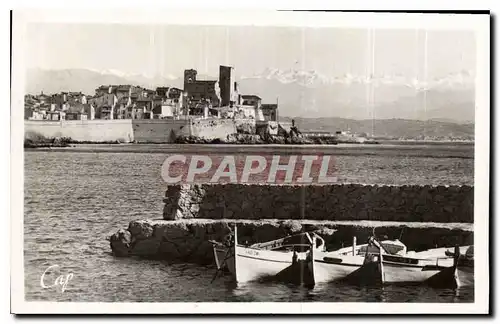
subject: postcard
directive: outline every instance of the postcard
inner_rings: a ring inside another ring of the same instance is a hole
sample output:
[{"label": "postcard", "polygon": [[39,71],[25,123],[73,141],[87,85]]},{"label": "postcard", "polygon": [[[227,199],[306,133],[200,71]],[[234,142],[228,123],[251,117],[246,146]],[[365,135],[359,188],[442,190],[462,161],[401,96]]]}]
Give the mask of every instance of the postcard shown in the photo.
[{"label": "postcard", "polygon": [[490,271],[489,232],[490,16],[481,14],[255,11],[119,10],[22,10],[12,11],[12,215],[11,312],[16,314],[247,313],[300,314],[489,314]]}]

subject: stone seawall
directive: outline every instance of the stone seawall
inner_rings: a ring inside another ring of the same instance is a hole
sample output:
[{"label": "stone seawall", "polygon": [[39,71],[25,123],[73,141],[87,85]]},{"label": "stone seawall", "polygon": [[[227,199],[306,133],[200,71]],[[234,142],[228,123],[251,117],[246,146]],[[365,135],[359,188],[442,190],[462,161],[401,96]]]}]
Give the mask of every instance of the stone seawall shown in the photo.
[{"label": "stone seawall", "polygon": [[[419,186],[415,185],[395,186],[387,186],[348,184],[317,186],[295,186],[218,184],[216,185],[177,185],[169,186],[165,194],[163,219],[170,220],[197,218],[204,219],[247,219],[251,220],[270,219],[298,219],[321,220],[360,220],[445,223],[449,222],[474,223],[473,205],[474,191],[473,186]],[[304,201],[303,209],[300,201]]]},{"label": "stone seawall", "polygon": [[256,123],[255,119],[241,118],[234,120],[238,133],[245,134],[256,134]]},{"label": "stone seawall", "polygon": [[141,143],[147,142],[152,143],[169,143],[174,142],[177,136],[186,136],[190,135],[190,120],[167,120],[169,119],[157,120],[154,119],[150,120],[142,120],[138,119],[136,120],[131,120],[133,131],[133,137],[136,142]]},{"label": "stone seawall", "polygon": [[223,139],[227,138],[227,136],[231,134],[235,134],[237,131],[235,122],[231,119],[224,119],[210,118],[208,119],[197,119],[192,121],[191,130],[191,136],[203,138],[212,139],[216,138]]},{"label": "stone seawall", "polygon": [[196,136],[204,138],[227,138],[228,135],[236,133],[236,128],[234,120],[212,119],[191,119],[187,120],[151,119],[138,120],[125,119],[121,120],[80,120],[48,121],[35,121],[27,120],[24,122],[25,130],[25,134],[34,133],[48,138],[61,137],[68,137],[77,141],[93,141],[97,142],[106,141],[111,141],[149,143],[173,143],[178,136]]},{"label": "stone seawall", "polygon": [[38,134],[48,138],[67,137],[77,141],[113,141],[130,142],[134,140],[134,133],[131,120],[71,120],[66,121],[24,121],[25,132],[25,136],[31,133]]},{"label": "stone seawall", "polygon": [[249,244],[273,240],[302,231],[315,231],[325,239],[328,251],[335,250],[342,247],[351,245],[353,236],[356,236],[358,244],[366,243],[367,239],[375,232],[378,237],[399,238],[407,246],[408,250],[417,252],[437,247],[452,247],[456,244],[463,246],[473,244],[473,224],[411,223],[358,221],[354,222],[313,221],[309,220],[265,220],[261,221],[239,220],[208,220],[193,219],[176,221],[154,220],[131,221],[127,229],[121,229],[109,238],[112,251],[115,256],[123,257],[128,256],[137,256],[172,261],[191,262],[201,264],[210,264],[214,262],[212,247],[209,240],[224,241],[225,237],[237,223],[238,229],[238,243]]}]

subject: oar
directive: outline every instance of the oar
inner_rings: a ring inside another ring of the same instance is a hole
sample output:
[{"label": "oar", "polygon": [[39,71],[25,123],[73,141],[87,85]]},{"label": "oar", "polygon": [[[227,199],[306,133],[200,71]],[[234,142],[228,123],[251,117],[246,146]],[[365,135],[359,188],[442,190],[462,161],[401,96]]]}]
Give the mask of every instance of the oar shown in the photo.
[{"label": "oar", "polygon": [[215,273],[210,283],[212,284],[215,280],[217,277],[220,270],[219,268],[218,268]]},{"label": "oar", "polygon": [[[220,266],[217,269],[210,283],[213,283],[217,277],[219,273],[219,271],[221,271],[225,265],[225,260],[227,259],[224,259]],[[227,252],[226,253],[227,255]]]},{"label": "oar", "polygon": [[231,248],[229,248],[225,255],[224,259],[220,266],[216,271],[211,281],[212,284],[215,279],[216,279],[219,273],[223,271],[225,264],[226,266],[226,261],[230,258],[231,254]]}]

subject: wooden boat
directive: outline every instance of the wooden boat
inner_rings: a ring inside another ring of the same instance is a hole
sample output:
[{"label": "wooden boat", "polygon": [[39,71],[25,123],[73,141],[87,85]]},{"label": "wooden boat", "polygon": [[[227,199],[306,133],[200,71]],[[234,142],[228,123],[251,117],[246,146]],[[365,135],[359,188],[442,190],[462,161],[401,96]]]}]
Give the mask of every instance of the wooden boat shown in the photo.
[{"label": "wooden boat", "polygon": [[[459,254],[457,264],[457,283],[458,287],[472,286],[474,283],[474,252],[473,245],[469,246],[463,246],[459,247]],[[430,258],[436,258],[445,259],[448,257],[450,264],[455,256],[454,248],[436,248],[412,254],[413,257],[429,259]]]},{"label": "wooden boat", "polygon": [[[378,248],[368,244],[356,245],[356,237],[354,237],[352,246],[329,252],[313,251],[313,261],[310,266],[313,273],[315,283],[326,282],[331,282],[345,279],[360,268],[365,262],[366,254],[378,254],[379,252]],[[406,246],[398,240],[386,240],[381,242],[386,254],[406,254]]]},{"label": "wooden boat", "polygon": [[[320,236],[314,233],[302,233],[285,237],[277,240],[245,246],[237,243],[237,229],[235,226],[234,235],[233,246],[223,245],[213,241],[214,256],[216,264],[219,269],[227,268],[234,278],[236,282],[241,283],[267,278],[271,278],[283,273],[283,271],[301,261],[304,263],[310,262],[308,256],[309,251],[313,249],[320,252],[325,251],[325,242]],[[300,272],[294,275],[301,276]]]},{"label": "wooden boat", "polygon": [[[421,257],[426,254],[414,255],[398,255],[388,254],[380,243],[376,239],[371,237],[368,244],[374,246],[379,249],[379,253],[366,254],[364,266],[368,268],[372,271],[377,271],[377,275],[373,276],[382,284],[399,284],[426,283],[433,286],[454,287],[458,286],[457,277],[457,264],[458,246],[454,253],[454,259],[444,255],[440,257]],[[377,265],[375,268],[373,264]]]}]

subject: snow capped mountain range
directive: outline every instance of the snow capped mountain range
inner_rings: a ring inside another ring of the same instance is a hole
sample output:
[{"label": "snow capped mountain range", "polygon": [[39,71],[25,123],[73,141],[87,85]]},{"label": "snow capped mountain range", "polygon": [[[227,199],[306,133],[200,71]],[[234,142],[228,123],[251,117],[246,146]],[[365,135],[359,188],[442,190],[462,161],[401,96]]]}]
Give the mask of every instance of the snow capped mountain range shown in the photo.
[{"label": "snow capped mountain range", "polygon": [[242,76],[241,79],[259,79],[276,80],[284,84],[296,83],[308,87],[314,87],[320,85],[351,84],[355,83],[362,84],[372,84],[376,85],[393,84],[399,84],[404,85],[410,88],[419,89],[428,89],[433,87],[442,86],[452,87],[457,86],[470,85],[474,83],[474,77],[472,73],[468,71],[462,71],[450,74],[440,78],[436,78],[426,81],[419,79],[406,77],[402,75],[353,75],[349,73],[339,76],[327,76],[315,71],[308,71],[291,69],[283,70],[275,68],[267,68],[260,73],[249,76]]},{"label": "snow capped mountain range", "polygon": [[175,76],[170,74],[164,75],[159,74],[151,75],[153,74],[129,73],[114,69],[106,69],[102,70],[94,69],[87,69],[90,71],[101,74],[102,75],[113,75],[124,78],[133,78],[135,77],[151,79],[158,78],[162,78],[168,80],[174,80],[179,78]]},{"label": "snow capped mountain range", "polygon": [[113,69],[109,69],[101,70],[89,68],[88,70],[93,72],[98,73],[103,75],[108,74],[115,75],[121,77],[127,77],[132,76],[135,74],[124,72],[119,70]]}]

